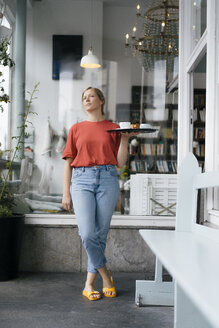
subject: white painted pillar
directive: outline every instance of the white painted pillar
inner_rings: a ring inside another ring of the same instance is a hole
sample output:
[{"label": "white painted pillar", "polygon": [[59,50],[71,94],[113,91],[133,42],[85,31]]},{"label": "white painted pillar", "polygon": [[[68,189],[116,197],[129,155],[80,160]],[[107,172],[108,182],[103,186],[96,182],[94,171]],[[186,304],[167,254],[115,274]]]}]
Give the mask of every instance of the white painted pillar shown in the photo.
[{"label": "white painted pillar", "polygon": [[[26,48],[26,0],[16,0],[16,17],[15,40],[15,76],[14,95],[13,114],[14,112],[13,119],[13,135],[20,135],[20,130],[18,127],[23,125],[24,120],[25,106],[25,80]],[[18,157],[22,157],[24,153],[24,148],[22,143],[21,145],[21,149],[18,153]]]}]

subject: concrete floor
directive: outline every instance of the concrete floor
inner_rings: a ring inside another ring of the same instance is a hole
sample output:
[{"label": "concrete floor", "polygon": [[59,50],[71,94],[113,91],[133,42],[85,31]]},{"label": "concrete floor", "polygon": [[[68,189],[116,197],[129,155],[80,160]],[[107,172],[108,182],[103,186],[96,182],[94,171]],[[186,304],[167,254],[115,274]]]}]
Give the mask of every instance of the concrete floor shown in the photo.
[{"label": "concrete floor", "polygon": [[[140,327],[143,328],[173,328],[173,307],[145,307],[137,308],[134,302],[135,288],[135,280],[145,278],[143,273],[117,273],[113,274],[115,284],[117,288],[118,297],[113,299],[107,298],[103,298],[99,301],[93,302],[89,301],[81,295],[84,283],[85,273],[32,273],[23,274],[17,279],[5,282],[0,282],[0,328],[85,328],[89,327],[120,328]],[[96,289],[101,290],[101,281],[98,276],[96,285]]]}]

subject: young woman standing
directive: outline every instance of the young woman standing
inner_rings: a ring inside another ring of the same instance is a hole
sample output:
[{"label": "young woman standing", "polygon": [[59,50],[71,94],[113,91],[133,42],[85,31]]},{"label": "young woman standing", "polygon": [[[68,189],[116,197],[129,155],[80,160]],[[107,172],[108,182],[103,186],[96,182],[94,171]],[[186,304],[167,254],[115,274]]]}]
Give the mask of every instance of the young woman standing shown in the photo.
[{"label": "young woman standing", "polygon": [[[106,245],[106,241],[112,215],[119,196],[119,186],[117,176],[116,166],[121,167],[125,164],[128,154],[128,141],[130,134],[107,133],[107,129],[114,129],[120,126],[105,119],[103,109],[105,101],[103,93],[97,88],[88,87],[82,94],[82,103],[85,110],[88,115],[88,120],[73,125],[70,130],[63,156],[65,160],[63,183],[63,197],[62,204],[64,208],[70,212],[72,208],[72,201],[82,242],[88,256],[87,277],[83,293],[89,300],[97,300],[101,298],[101,293],[94,290],[94,282],[98,272],[101,276],[103,281],[103,293],[105,297],[116,297],[116,291],[112,277],[106,266],[106,259],[104,254]],[[73,178],[72,176],[72,168],[74,168]]]}]

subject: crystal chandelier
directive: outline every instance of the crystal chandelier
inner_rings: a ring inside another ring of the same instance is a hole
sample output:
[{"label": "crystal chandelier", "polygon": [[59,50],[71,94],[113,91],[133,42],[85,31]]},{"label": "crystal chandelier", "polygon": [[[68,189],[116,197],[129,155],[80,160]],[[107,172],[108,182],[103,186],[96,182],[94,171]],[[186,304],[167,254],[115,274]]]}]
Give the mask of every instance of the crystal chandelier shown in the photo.
[{"label": "crystal chandelier", "polygon": [[[161,62],[165,61],[166,65],[166,69],[169,73],[173,71],[174,64],[174,60],[178,55],[178,32],[179,10],[178,1],[162,0],[156,0],[152,2],[154,7],[148,8],[143,16],[140,12],[140,5],[137,5],[137,12],[136,14],[138,22],[133,28],[131,37],[126,33],[126,43],[125,41],[126,48],[131,48],[132,50],[133,56],[137,56],[139,61],[146,71],[153,71],[155,68],[158,69]],[[139,37],[135,36],[138,32],[139,18],[144,18],[143,31]]]}]

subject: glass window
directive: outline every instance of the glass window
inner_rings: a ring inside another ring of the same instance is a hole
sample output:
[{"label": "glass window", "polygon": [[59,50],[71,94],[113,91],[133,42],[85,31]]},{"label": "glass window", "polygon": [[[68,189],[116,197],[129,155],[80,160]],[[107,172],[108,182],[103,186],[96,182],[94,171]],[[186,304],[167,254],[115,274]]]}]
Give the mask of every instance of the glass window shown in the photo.
[{"label": "glass window", "polygon": [[[206,110],[206,56],[206,52],[203,57],[195,65],[192,75],[193,81],[192,80],[193,90],[191,90],[193,97],[193,116],[191,120],[191,127],[193,139],[192,144],[193,152],[197,159],[202,170],[204,172],[205,156],[205,132]],[[204,206],[206,197],[205,189],[198,190],[197,215],[197,222],[201,224],[204,222],[205,210]]]},{"label": "glass window", "polygon": [[[8,141],[9,130],[8,111],[9,103],[2,102],[2,105],[3,109],[1,113],[0,128],[0,149],[3,151],[8,149],[8,145],[9,139]],[[8,94],[9,92],[9,67],[7,66],[0,65],[0,70],[2,73],[4,77],[5,82],[1,83],[4,88],[4,92],[2,92],[2,94],[3,96],[3,93]],[[7,156],[5,152],[2,156]]]},{"label": "glass window", "polygon": [[[215,162],[214,164],[215,170],[219,170],[219,131],[218,127],[219,123],[219,112],[218,108],[219,100],[219,65],[218,56],[216,55],[216,84],[215,105],[215,135],[214,139],[215,149]],[[219,32],[218,34],[219,28],[219,23],[218,19],[219,15],[219,4],[216,0],[216,18],[217,16],[216,23],[216,51],[218,55],[219,47]],[[219,211],[219,188],[215,188],[214,190],[213,201],[213,208]]]},{"label": "glass window", "polygon": [[[69,129],[73,124],[86,119],[81,103],[81,95],[83,90],[90,85],[102,89],[106,98],[105,110],[107,119],[117,122],[128,121],[134,124],[148,123],[156,130],[149,134],[141,134],[137,137],[130,139],[128,160],[125,166],[117,171],[121,190],[115,213],[120,214],[145,215],[175,215],[176,205],[177,130],[178,118],[178,97],[177,90],[170,87],[178,72],[178,1],[171,1],[174,5],[171,12],[172,21],[163,15],[163,1],[149,1],[147,8],[138,9],[143,17],[146,10],[151,16],[147,19],[136,15],[136,2],[129,6],[119,6],[114,3],[103,4],[94,0],[95,10],[93,20],[94,24],[93,39],[94,52],[100,57],[102,48],[102,67],[98,69],[83,69],[78,66],[81,56],[87,52],[89,45],[89,36],[90,8],[82,2],[66,2],[66,6],[61,7],[58,1],[37,2],[28,12],[27,29],[27,62],[26,66],[27,82],[27,90],[31,91],[35,83],[40,82],[39,93],[31,106],[38,115],[32,117],[31,136],[25,140],[25,157],[34,163],[30,178],[22,191],[32,213],[62,213],[62,181],[64,162],[61,158]],[[63,52],[66,48],[63,42],[59,44],[58,56],[63,56],[61,65],[59,57],[54,58],[54,35],[81,36],[82,44],[73,40],[72,57],[68,50],[68,56]],[[125,37],[136,23],[138,21],[135,38],[129,38],[129,45],[125,47]],[[148,35],[140,41],[140,48],[133,47],[130,40],[135,41],[145,33],[146,28]],[[59,20],[50,12],[59,13]],[[49,27],[45,18],[50,17]],[[69,56],[74,59],[69,61]]]},{"label": "glass window", "polygon": [[193,73],[193,113],[193,152],[197,158],[202,169],[204,171],[205,151],[205,131],[206,109],[206,53],[201,60],[195,66]]},{"label": "glass window", "polygon": [[[4,151],[9,149],[10,140],[9,142],[9,108],[10,104],[7,102],[1,101],[0,116],[0,158],[4,158],[3,159],[8,157],[8,152]],[[2,97],[4,94],[9,95],[10,91],[10,70],[8,66],[0,65],[0,71],[2,74],[0,78],[1,80],[1,88],[4,88],[0,91]],[[2,33],[4,33],[6,29],[10,29],[11,27],[9,22],[5,16],[4,16],[1,24],[3,31]],[[8,50],[9,54],[11,50],[11,46]]]},{"label": "glass window", "polygon": [[207,19],[207,0],[196,0],[191,2],[192,10],[192,49],[194,48],[200,39],[206,29]]}]

